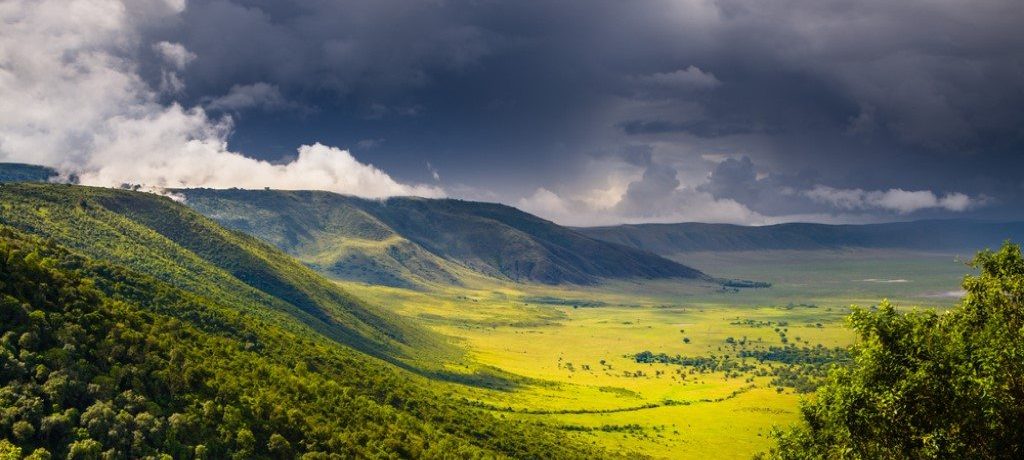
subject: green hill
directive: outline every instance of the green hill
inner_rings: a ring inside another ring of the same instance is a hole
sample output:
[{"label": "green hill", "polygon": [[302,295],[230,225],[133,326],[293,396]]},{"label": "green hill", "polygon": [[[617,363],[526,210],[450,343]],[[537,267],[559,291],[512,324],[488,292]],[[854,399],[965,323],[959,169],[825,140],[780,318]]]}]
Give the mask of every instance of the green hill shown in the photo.
[{"label": "green hill", "polygon": [[327,273],[337,277],[396,285],[413,284],[422,281],[456,284],[466,269],[492,277],[520,282],[594,284],[608,278],[707,278],[704,273],[644,251],[596,240],[508,206],[448,199],[394,198],[383,200],[369,200],[323,192],[305,192],[190,189],[181,191],[190,206],[228,227],[250,233],[279,247]]},{"label": "green hill", "polygon": [[412,287],[422,283],[459,284],[458,273],[466,269],[430,253],[394,232],[390,227],[354,204],[354,199],[332,193],[228,190],[188,190],[181,192],[186,194],[188,205],[228,227],[247,233],[272,244],[322,272],[337,278],[401,287]]},{"label": "green hill", "polygon": [[163,454],[176,458],[501,457],[591,457],[603,455],[555,433],[524,422],[502,421],[449,397],[451,384],[437,382],[369,356],[365,351],[395,362],[425,349],[442,351],[429,333],[359,301],[277,250],[250,237],[227,230],[167,198],[126,191],[48,184],[0,185],[0,433],[0,456],[43,458],[156,458]]},{"label": "green hill", "polygon": [[0,223],[46,238],[91,257],[130,267],[191,292],[233,305],[240,310],[258,314],[273,311],[288,315],[340,342],[380,356],[405,356],[410,349],[429,345],[430,341],[419,329],[410,327],[395,316],[359,301],[285,254],[249,236],[224,229],[214,222],[167,198],[145,193],[75,186],[25,183],[3,185],[0,189]]},{"label": "green hill", "polygon": [[973,251],[988,247],[997,247],[1007,239],[1020,240],[1024,235],[1024,222],[988,222],[965,220],[933,220],[879,224],[851,225],[837,225],[794,223],[755,227],[724,224],[685,223],[624,225],[603,227],[577,228],[579,232],[594,238],[664,255],[701,251],[737,251],[786,249],[803,250],[852,248],[891,248],[933,250],[964,250]]}]

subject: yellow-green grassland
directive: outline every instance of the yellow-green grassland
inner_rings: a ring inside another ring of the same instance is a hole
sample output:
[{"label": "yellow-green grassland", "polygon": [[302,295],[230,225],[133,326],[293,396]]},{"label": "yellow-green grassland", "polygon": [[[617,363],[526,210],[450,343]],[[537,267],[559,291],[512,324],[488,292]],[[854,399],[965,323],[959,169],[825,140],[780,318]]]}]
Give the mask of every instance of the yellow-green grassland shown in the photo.
[{"label": "yellow-green grassland", "polygon": [[368,302],[379,304],[441,333],[465,353],[438,371],[452,379],[452,398],[463,398],[502,417],[530,419],[616,452],[668,458],[746,458],[768,447],[771,430],[797,421],[800,402],[834,363],[848,359],[844,348],[854,339],[845,322],[851,304],[870,306],[887,297],[905,308],[945,308],[955,303],[959,280],[968,270],[954,254],[866,251],[803,251],[768,253],[692,254],[678,258],[716,275],[772,282],[771,288],[734,290],[696,281],[634,281],[585,287],[508,284],[480,279],[467,281],[463,287],[434,286],[419,290],[343,282],[344,288]]}]

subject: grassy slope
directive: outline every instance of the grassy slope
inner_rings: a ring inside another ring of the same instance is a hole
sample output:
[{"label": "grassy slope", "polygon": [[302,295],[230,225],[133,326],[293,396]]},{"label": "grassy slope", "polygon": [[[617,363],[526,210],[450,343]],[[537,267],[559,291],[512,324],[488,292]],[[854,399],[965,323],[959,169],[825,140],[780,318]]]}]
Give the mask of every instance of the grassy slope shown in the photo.
[{"label": "grassy slope", "polygon": [[[341,278],[403,286],[423,281],[445,284],[458,284],[468,268],[491,277],[523,282],[593,284],[605,278],[703,278],[703,273],[646,252],[595,240],[507,206],[451,200],[400,198],[377,201],[320,192],[247,191],[241,190],[185,190],[189,204],[227,226],[251,233],[296,255],[301,259]],[[362,275],[351,267],[353,261],[365,268]]]},{"label": "grassy slope", "polygon": [[797,223],[755,227],[720,224],[689,223],[624,225],[607,227],[579,228],[578,231],[591,237],[665,255],[698,251],[808,250],[851,248],[893,248],[935,250],[973,250],[997,246],[1005,239],[1020,240],[1024,235],[1024,222],[996,223],[962,220],[944,220],[862,225],[832,225]]},{"label": "grassy slope", "polygon": [[[250,304],[250,299],[220,298],[213,278],[200,290],[189,290],[148,274],[144,268],[81,255],[56,243],[67,238],[38,238],[0,224],[0,407],[0,453],[20,459],[19,453],[72,458],[136,458],[167,453],[176,458],[289,458],[319,451],[313,458],[329,458],[326,453],[367,458],[426,457],[593,457],[601,454],[528,424],[504,422],[445,397],[446,387],[397,369],[314,332],[302,322],[273,311],[239,311],[237,304]],[[36,211],[55,216],[67,205],[36,201]],[[121,252],[144,251],[150,241],[121,240]],[[26,202],[10,194],[4,189],[5,211]]]},{"label": "grassy slope", "polygon": [[226,226],[255,236],[272,244],[323,272],[339,278],[392,286],[411,287],[423,283],[458,284],[461,268],[426,251],[396,233],[373,216],[352,205],[350,198],[330,193],[305,192],[227,190],[188,190],[187,195],[190,206]]},{"label": "grassy slope", "polygon": [[382,309],[367,305],[274,248],[246,235],[226,230],[195,212],[166,198],[144,193],[74,186],[41,184],[11,184],[0,187],[0,223],[50,239],[89,256],[131,267],[191,292],[206,296],[251,314],[265,317],[270,313],[294,319],[337,341],[381,357],[402,358],[443,348],[435,338]]},{"label": "grassy slope", "polygon": [[504,205],[453,200],[434,200],[411,198],[395,198],[383,201],[361,201],[362,207],[387,222],[401,234],[440,255],[464,261],[472,266],[494,270],[515,281],[538,281],[550,284],[562,283],[593,284],[600,278],[699,278],[705,276],[698,271],[648,253],[591,239],[564,227]]}]

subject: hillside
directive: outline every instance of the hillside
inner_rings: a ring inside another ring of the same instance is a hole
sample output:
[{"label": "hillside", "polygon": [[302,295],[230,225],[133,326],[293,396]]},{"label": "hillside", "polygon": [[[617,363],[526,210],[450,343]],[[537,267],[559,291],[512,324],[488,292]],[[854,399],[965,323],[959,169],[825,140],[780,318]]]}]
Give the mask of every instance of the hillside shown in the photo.
[{"label": "hillside", "polygon": [[4,410],[0,422],[0,454],[5,458],[158,458],[329,458],[342,454],[358,458],[459,457],[586,457],[603,456],[572,440],[527,423],[504,421],[451,399],[448,387],[357,351],[363,349],[396,351],[397,345],[423,343],[415,329],[366,306],[272,248],[224,229],[167,199],[138,193],[71,186],[34,184],[0,187],[0,399]]},{"label": "hillside", "polygon": [[185,190],[188,205],[228,227],[249,234],[274,245],[325,274],[338,278],[399,287],[412,287],[422,283],[459,284],[458,273],[466,269],[428,252],[395,232],[388,225],[356,206],[352,198],[330,193],[227,190]]},{"label": "hillside", "polygon": [[333,276],[396,285],[425,281],[457,284],[462,271],[468,269],[492,277],[520,282],[594,284],[609,278],[707,278],[701,272],[644,251],[596,240],[508,206],[448,199],[394,198],[383,200],[369,200],[323,192],[306,192],[195,189],[178,191],[186,196],[188,205],[228,227],[253,234]]},{"label": "hillside", "polygon": [[986,247],[995,248],[1007,239],[1019,240],[1024,238],[1024,222],[999,223],[964,220],[937,220],[863,225],[837,225],[794,223],[755,227],[724,224],[687,223],[669,224],[647,224],[581,228],[575,230],[590,237],[664,255],[702,251],[737,251],[790,249],[799,250],[854,248],[893,248],[927,250],[961,250],[974,251]]},{"label": "hillside", "polygon": [[0,185],[0,223],[43,238],[88,256],[131,268],[190,292],[230,306],[243,314],[296,320],[326,336],[357,349],[383,357],[399,358],[412,355],[411,350],[437,348],[428,334],[383,310],[360,301],[280,251],[254,238],[222,228],[214,222],[167,198],[147,193],[66,185],[25,183]]}]

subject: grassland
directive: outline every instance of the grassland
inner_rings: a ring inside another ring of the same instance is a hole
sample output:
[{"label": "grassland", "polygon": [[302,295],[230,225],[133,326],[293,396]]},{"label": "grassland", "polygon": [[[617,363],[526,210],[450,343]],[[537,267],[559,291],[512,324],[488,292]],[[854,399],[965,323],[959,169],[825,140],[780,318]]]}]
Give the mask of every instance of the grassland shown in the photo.
[{"label": "grassland", "polygon": [[[773,288],[730,290],[698,282],[618,282],[597,287],[567,287],[477,282],[462,287],[438,286],[430,290],[412,290],[345,282],[343,286],[354,295],[427,325],[467,351],[462,361],[448,364],[453,373],[502,375],[513,386],[453,386],[454,397],[463,398],[502,417],[536,421],[620,453],[640,452],[664,458],[747,458],[766,447],[771,428],[796,422],[798,403],[831,362],[845,358],[837,349],[850,344],[853,336],[844,324],[851,302],[870,306],[885,296],[902,305],[941,308],[953,304],[958,281],[967,270],[953,255],[872,250],[753,253],[690,254],[684,262],[716,275],[771,281]],[[638,362],[637,354],[650,351],[654,362]]]}]

